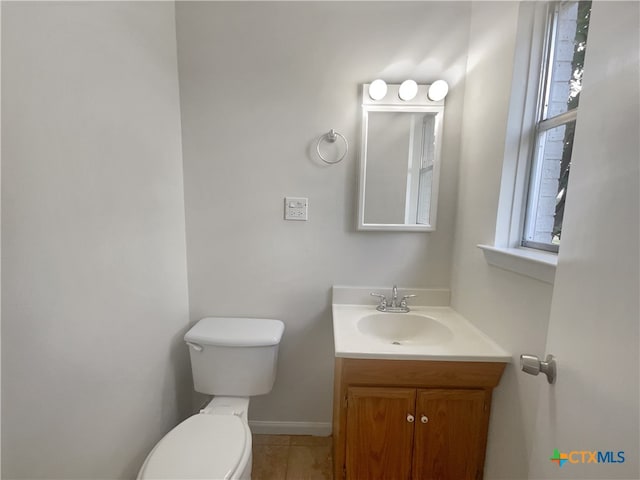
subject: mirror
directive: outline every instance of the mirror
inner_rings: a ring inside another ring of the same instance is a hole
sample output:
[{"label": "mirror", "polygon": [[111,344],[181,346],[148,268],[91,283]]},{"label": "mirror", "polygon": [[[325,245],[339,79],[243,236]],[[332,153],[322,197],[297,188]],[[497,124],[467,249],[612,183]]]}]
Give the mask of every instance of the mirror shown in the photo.
[{"label": "mirror", "polygon": [[362,137],[360,167],[358,230],[435,231],[436,219],[442,126],[444,104],[442,100],[435,102],[427,99],[428,86],[419,86],[415,99],[408,101],[400,100],[397,94],[400,85],[389,85],[387,96],[380,100],[370,99],[367,83],[363,87]]}]

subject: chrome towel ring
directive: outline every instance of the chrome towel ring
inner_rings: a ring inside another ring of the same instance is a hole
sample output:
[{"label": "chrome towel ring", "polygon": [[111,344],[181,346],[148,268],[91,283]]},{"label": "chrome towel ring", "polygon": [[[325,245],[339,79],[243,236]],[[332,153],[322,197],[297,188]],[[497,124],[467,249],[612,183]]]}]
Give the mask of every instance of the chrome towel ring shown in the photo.
[{"label": "chrome towel ring", "polygon": [[[317,153],[320,159],[324,162],[328,164],[334,164],[338,163],[343,160],[347,153],[348,153],[349,147],[347,139],[341,134],[333,129],[332,128],[329,132],[321,136],[318,140],[316,147]],[[320,147],[322,142],[325,141],[328,143],[335,143],[338,138],[341,138],[344,143],[345,147],[344,152],[335,160],[329,160],[324,156],[322,155]]]}]

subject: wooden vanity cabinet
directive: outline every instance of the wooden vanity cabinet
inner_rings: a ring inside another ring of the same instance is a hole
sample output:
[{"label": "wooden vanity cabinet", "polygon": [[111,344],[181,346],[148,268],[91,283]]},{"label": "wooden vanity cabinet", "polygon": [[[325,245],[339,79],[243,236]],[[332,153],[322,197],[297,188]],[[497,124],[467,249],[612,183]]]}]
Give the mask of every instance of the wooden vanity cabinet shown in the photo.
[{"label": "wooden vanity cabinet", "polygon": [[414,425],[405,419],[414,411],[416,393],[415,389],[378,387],[349,387],[347,394],[347,416],[345,457],[345,470],[348,478],[366,479],[395,477],[405,479],[410,478],[414,438]]},{"label": "wooden vanity cabinet", "polygon": [[475,480],[482,478],[492,390],[497,384],[505,367],[505,363],[483,362],[452,362],[397,360],[379,360],[336,358],[333,431],[334,437],[334,479],[364,480],[383,479]]}]

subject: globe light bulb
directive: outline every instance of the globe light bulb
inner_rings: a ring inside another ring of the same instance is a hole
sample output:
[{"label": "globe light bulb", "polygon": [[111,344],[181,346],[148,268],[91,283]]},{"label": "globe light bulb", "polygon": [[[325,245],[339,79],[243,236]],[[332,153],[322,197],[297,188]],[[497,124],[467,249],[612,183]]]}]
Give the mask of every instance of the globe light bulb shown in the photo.
[{"label": "globe light bulb", "polygon": [[399,96],[402,100],[407,101],[412,100],[417,95],[418,87],[417,83],[413,80],[406,80],[400,85],[399,92]]},{"label": "globe light bulb", "polygon": [[435,101],[440,101],[444,99],[448,93],[449,87],[446,81],[442,80],[438,80],[430,85],[427,95],[430,100]]},{"label": "globe light bulb", "polygon": [[380,100],[384,98],[387,92],[387,85],[385,81],[380,79],[375,79],[369,86],[369,96],[374,100]]}]

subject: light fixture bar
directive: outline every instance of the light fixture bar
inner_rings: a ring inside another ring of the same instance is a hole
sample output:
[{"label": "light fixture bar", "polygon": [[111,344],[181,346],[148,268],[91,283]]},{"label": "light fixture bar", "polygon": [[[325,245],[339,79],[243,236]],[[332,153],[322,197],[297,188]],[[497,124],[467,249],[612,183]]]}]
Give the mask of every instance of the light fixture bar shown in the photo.
[{"label": "light fixture bar", "polygon": [[432,84],[419,84],[414,81],[406,81],[400,84],[386,83],[383,79],[378,79],[369,84],[363,84],[362,105],[368,105],[414,107],[431,106],[444,106],[444,99],[448,90],[448,86],[445,81],[437,81]]}]

